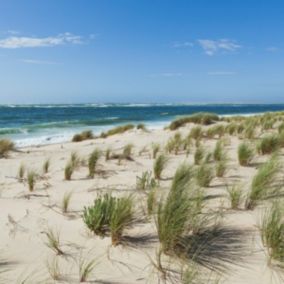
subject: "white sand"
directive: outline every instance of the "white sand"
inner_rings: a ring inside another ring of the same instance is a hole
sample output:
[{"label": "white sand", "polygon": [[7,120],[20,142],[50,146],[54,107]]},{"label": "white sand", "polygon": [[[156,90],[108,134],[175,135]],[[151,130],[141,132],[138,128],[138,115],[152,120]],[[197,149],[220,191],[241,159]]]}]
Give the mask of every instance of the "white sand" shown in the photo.
[{"label": "white sand", "polygon": [[[136,191],[136,177],[146,170],[151,171],[153,166],[153,160],[149,151],[139,155],[139,151],[145,146],[150,150],[153,142],[165,145],[167,141],[174,133],[168,130],[154,130],[148,133],[136,130],[104,139],[91,140],[78,143],[69,143],[20,149],[23,152],[11,153],[9,159],[0,159],[0,252],[0,261],[5,272],[0,274],[0,278],[5,283],[78,283],[78,275],[80,259],[97,259],[97,265],[90,278],[95,283],[158,283],[157,272],[149,259],[155,259],[158,243],[154,220],[136,225],[124,233],[129,236],[138,237],[144,234],[152,237],[144,243],[133,243],[123,246],[112,247],[109,236],[103,239],[91,234],[86,227],[81,217],[84,206],[90,205],[99,193],[111,191],[115,194],[125,194],[134,193],[137,210],[146,210],[145,194]],[[238,181],[242,182],[246,191],[256,170],[253,166],[249,168],[239,167],[237,160],[237,148],[240,140],[233,136],[227,148],[230,158],[229,163],[230,169],[224,178],[215,178],[211,187],[206,189],[206,194],[212,197],[205,204],[211,210],[223,210],[223,225],[233,231],[232,235],[240,240],[235,244],[240,247],[236,250],[228,235],[229,248],[232,254],[238,253],[238,257],[228,267],[220,278],[221,283],[255,284],[282,283],[277,273],[269,267],[266,251],[262,244],[258,228],[261,212],[261,206],[254,211],[230,210],[225,185]],[[122,161],[119,166],[117,160],[106,161],[101,157],[98,168],[103,171],[93,179],[87,179],[88,167],[82,167],[74,173],[71,181],[64,181],[64,168],[72,152],[76,151],[81,158],[87,158],[95,147],[105,151],[109,146],[118,154],[128,142],[134,145],[134,161]],[[56,254],[46,245],[47,239],[45,233],[48,228],[60,232],[61,248],[67,255],[56,257],[64,280],[56,282],[49,276],[47,262],[52,263]],[[21,183],[15,178],[22,162],[26,167],[41,173],[43,163],[48,157],[51,162],[50,171],[41,181],[37,182],[34,192],[30,193],[27,184]],[[193,162],[193,150],[187,158],[184,152],[177,155],[170,155],[170,161],[162,177],[171,178],[179,164],[183,161]],[[68,214],[62,214],[61,204],[64,193],[73,192]],[[206,140],[205,144],[207,149],[213,149],[217,140]],[[162,190],[169,187],[171,181],[166,179],[161,181]],[[212,262],[218,262],[218,256],[222,251],[212,253]],[[185,135],[189,133],[190,125],[180,130]],[[205,270],[204,276],[209,278],[209,273]],[[221,266],[226,267],[221,260]],[[27,277],[27,282],[23,282]]]}]

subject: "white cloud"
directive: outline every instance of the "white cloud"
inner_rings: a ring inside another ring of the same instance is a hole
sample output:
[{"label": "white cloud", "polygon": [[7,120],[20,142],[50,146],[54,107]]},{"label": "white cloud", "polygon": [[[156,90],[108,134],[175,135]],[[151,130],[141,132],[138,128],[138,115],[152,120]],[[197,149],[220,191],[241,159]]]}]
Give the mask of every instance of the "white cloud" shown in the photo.
[{"label": "white cloud", "polygon": [[79,44],[83,43],[83,40],[81,36],[74,35],[70,33],[64,33],[56,36],[42,37],[32,37],[16,36],[12,36],[2,39],[0,39],[0,48],[12,49],[21,48],[25,48],[46,47],[50,47],[67,44]]},{"label": "white cloud", "polygon": [[229,39],[210,40],[208,39],[199,39],[197,41],[201,47],[207,55],[211,56],[215,54],[220,51],[224,51],[231,52],[238,50],[242,46]]},{"label": "white cloud", "polygon": [[195,45],[191,42],[185,41],[187,42],[174,42],[173,47],[176,48],[185,48],[192,47]]},{"label": "white cloud", "polygon": [[55,65],[60,64],[60,63],[53,61],[38,60],[32,59],[21,59],[20,61],[24,63],[31,64],[46,65]]},{"label": "white cloud", "polygon": [[221,76],[234,75],[237,73],[233,71],[212,71],[207,73],[209,74],[207,75],[216,76]]}]

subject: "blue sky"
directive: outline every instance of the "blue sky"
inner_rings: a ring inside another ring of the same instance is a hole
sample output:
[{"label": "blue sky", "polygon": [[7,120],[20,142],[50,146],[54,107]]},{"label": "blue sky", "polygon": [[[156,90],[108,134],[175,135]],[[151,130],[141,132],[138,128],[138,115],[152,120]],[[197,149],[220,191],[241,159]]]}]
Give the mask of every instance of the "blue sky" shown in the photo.
[{"label": "blue sky", "polygon": [[32,0],[2,0],[0,6],[0,103],[64,103],[97,102],[163,102],[190,103],[227,102],[271,103],[284,102],[284,1],[280,0],[117,0],[50,0],[46,1]]}]

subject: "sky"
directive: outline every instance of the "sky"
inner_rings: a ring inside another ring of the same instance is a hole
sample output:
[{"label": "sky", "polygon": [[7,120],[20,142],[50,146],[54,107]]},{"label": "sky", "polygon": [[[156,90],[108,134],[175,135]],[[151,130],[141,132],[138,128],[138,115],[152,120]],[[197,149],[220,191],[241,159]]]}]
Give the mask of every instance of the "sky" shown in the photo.
[{"label": "sky", "polygon": [[0,0],[0,104],[47,103],[101,103],[106,102],[127,103],[284,103],[284,0],[47,0]]}]

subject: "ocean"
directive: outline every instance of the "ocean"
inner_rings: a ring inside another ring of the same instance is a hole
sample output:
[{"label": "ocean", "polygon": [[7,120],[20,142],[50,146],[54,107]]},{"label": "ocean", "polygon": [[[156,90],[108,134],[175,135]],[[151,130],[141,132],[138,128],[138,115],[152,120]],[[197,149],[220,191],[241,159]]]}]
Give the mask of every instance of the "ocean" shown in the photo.
[{"label": "ocean", "polygon": [[84,130],[92,130],[96,135],[115,126],[127,123],[144,123],[149,129],[162,128],[172,120],[180,116],[189,115],[198,112],[213,112],[222,115],[249,115],[262,113],[272,111],[280,111],[284,110],[284,104],[232,104],[188,105],[162,104],[79,104],[75,105],[0,105],[0,139],[5,138],[12,139],[18,147],[56,143],[70,141],[73,135]]}]

